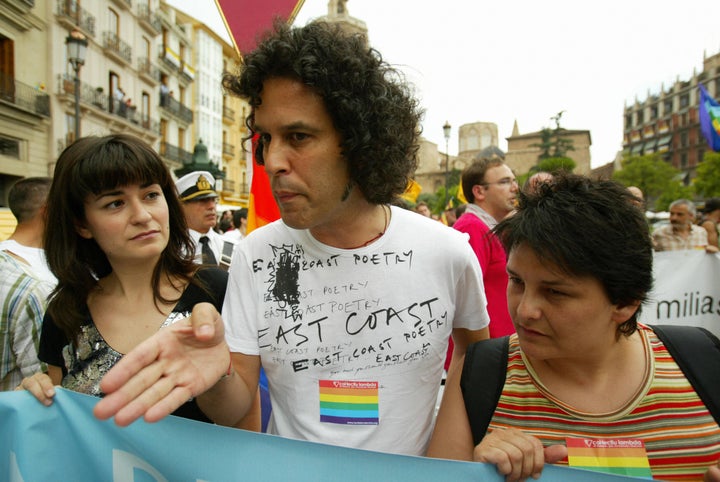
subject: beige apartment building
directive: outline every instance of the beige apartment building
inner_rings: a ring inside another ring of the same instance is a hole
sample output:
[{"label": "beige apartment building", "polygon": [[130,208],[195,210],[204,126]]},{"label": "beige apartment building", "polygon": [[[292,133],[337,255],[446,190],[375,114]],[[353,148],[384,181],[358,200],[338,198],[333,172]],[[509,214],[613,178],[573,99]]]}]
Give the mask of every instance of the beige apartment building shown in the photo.
[{"label": "beige apartment building", "polygon": [[[78,126],[80,136],[128,133],[143,139],[156,149],[172,171],[192,162],[194,147],[203,135],[212,160],[225,175],[222,185],[223,201],[232,206],[243,205],[247,198],[245,154],[239,146],[243,128],[241,117],[246,110],[239,99],[226,99],[220,85],[220,72],[237,64],[239,58],[228,44],[202,24],[158,0],[1,0],[0,5],[0,239],[5,239],[14,226],[14,221],[6,207],[7,190],[18,179],[30,176],[52,176],[55,160],[62,150],[76,138]],[[212,74],[202,65],[203,82],[213,94],[212,102],[207,103],[199,88],[198,64],[208,43],[214,44],[216,67]],[[77,88],[75,70],[68,58],[67,39],[71,34],[85,38],[84,63],[78,67]]]}]

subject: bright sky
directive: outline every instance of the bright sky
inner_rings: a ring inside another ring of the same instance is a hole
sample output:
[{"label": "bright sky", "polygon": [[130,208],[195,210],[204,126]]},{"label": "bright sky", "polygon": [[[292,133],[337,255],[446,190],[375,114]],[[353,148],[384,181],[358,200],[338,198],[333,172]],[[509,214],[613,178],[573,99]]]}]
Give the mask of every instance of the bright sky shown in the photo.
[{"label": "bright sky", "polygon": [[[582,0],[493,0],[448,0],[429,2],[414,0],[347,0],[349,15],[366,22],[371,45],[379,50],[387,61],[401,68],[414,85],[426,113],[423,123],[423,136],[445,150],[442,127],[447,120],[453,126],[448,150],[455,155],[458,149],[457,130],[461,124],[481,121],[497,123],[501,149],[507,150],[505,138],[510,136],[516,119],[521,134],[552,126],[551,116],[565,110],[560,124],[567,129],[590,130],[592,140],[592,166],[597,167],[612,161],[622,146],[623,106],[660,92],[663,83],[666,88],[678,79],[689,80],[694,70],[701,72],[704,50],[708,57],[720,51],[720,2],[716,0],[686,0],[679,2],[664,0],[611,0],[590,2]],[[222,35],[223,25],[212,0],[167,0],[173,5],[202,21]],[[305,0],[295,24],[304,25],[308,20],[327,14],[328,0]]]}]

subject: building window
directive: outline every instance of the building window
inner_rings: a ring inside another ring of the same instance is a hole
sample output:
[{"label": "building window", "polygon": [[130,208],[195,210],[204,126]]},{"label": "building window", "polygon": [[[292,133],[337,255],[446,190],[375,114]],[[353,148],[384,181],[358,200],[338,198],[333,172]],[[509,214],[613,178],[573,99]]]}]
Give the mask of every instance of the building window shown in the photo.
[{"label": "building window", "polygon": [[0,155],[10,157],[17,159],[20,159],[20,143],[18,140],[0,136]]},{"label": "building window", "polygon": [[688,163],[687,157],[687,153],[683,152],[682,154],[681,152],[680,167],[682,168],[686,168]]},{"label": "building window", "polygon": [[628,129],[632,127],[632,116],[633,115],[629,114],[625,116],[625,125],[626,129]]},{"label": "building window", "polygon": [[673,103],[671,99],[664,101],[664,115],[669,115],[672,113],[673,107]]},{"label": "building window", "polygon": [[687,93],[680,96],[680,109],[685,108],[689,106],[689,93],[688,95]]},{"label": "building window", "polygon": [[109,30],[116,38],[119,34],[119,16],[117,12],[112,9],[108,9],[108,24]]},{"label": "building window", "polygon": [[65,115],[66,125],[66,146],[70,144],[75,141],[75,119],[74,115],[67,114]]},{"label": "building window", "polygon": [[640,125],[644,123],[644,115],[642,111],[637,111],[636,115],[636,119],[637,119],[636,125]]},{"label": "building window", "polygon": [[650,119],[652,120],[657,119],[658,115],[658,106],[656,105],[654,105],[650,107]]},{"label": "building window", "polygon": [[688,136],[687,132],[682,132],[680,136],[681,146],[683,148],[688,146]]},{"label": "building window", "polygon": [[149,128],[150,108],[150,93],[143,91],[141,101],[141,109],[142,121],[145,128]]}]

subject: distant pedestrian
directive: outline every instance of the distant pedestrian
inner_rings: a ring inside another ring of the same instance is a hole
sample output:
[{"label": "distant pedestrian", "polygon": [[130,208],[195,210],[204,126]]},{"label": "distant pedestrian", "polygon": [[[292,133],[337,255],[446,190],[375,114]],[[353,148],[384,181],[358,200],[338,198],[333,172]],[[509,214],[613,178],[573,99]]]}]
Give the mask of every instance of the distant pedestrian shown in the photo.
[{"label": "distant pedestrian", "polygon": [[706,230],[708,239],[708,245],[713,246],[720,247],[718,243],[720,228],[720,198],[711,198],[706,201],[702,211],[703,213],[702,217],[699,223],[700,226]]},{"label": "distant pedestrian", "polygon": [[669,208],[670,214],[670,224],[659,228],[652,233],[653,244],[656,251],[688,250],[695,249],[703,249],[710,253],[718,252],[718,246],[713,246],[708,244],[707,234],[706,230],[698,226],[694,223],[696,215],[696,208],[692,201],[685,199],[680,199],[671,203]]},{"label": "distant pedestrian", "polygon": [[46,211],[47,207],[47,198],[52,180],[48,177],[28,177],[20,180],[13,184],[8,193],[8,205],[17,222],[15,229],[7,240],[0,242],[0,250],[4,251],[26,264],[32,269],[34,276],[55,285],[57,281],[47,263],[43,241],[47,223]]}]

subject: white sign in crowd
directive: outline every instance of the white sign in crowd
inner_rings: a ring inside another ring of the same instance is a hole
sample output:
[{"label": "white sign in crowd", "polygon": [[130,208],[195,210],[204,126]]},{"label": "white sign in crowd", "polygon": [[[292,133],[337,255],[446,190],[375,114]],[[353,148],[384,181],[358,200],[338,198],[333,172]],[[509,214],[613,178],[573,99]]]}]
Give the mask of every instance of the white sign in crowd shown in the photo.
[{"label": "white sign in crowd", "polygon": [[647,303],[643,306],[639,322],[647,324],[661,324],[699,326],[707,329],[720,338],[720,254],[708,254],[701,250],[656,252],[654,254],[654,286]]}]

